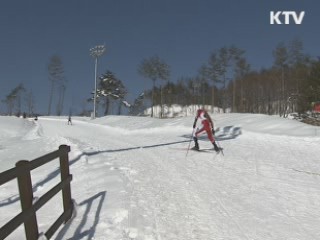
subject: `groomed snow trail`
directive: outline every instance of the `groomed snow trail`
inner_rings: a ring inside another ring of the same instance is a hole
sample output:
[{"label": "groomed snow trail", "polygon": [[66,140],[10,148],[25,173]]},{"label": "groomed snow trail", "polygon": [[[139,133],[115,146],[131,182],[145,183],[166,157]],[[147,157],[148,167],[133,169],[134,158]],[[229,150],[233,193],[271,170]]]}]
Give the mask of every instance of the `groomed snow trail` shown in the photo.
[{"label": "groomed snow trail", "polygon": [[[185,150],[189,143],[192,118],[160,121],[147,118],[113,117],[102,119],[108,125],[102,125],[98,120],[96,123],[73,120],[74,126],[67,126],[65,120],[42,118],[32,131],[48,143],[44,145],[46,149],[54,148],[61,144],[67,144],[71,146],[70,160],[73,177],[72,186],[72,195],[77,205],[76,214],[70,223],[59,229],[54,239],[169,240],[242,240],[261,239],[265,240],[284,239],[320,239],[318,228],[320,224],[320,215],[317,210],[320,206],[320,175],[318,147],[320,143],[320,137],[273,135],[266,133],[249,131],[245,128],[230,126],[231,118],[222,120],[216,135],[219,142],[224,148],[224,156],[209,152],[189,152],[187,158]],[[200,147],[209,148],[211,144],[204,138],[200,138]],[[47,184],[43,184],[36,194],[40,194]],[[49,227],[46,220],[40,229]],[[222,124],[229,121],[227,126]]]}]

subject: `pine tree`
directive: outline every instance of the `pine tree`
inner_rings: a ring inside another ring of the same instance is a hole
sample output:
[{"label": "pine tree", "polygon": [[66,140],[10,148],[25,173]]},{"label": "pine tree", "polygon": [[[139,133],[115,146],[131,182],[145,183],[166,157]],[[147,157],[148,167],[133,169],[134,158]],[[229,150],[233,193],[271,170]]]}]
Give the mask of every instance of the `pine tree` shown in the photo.
[{"label": "pine tree", "polygon": [[7,109],[8,115],[12,115],[15,108],[16,106],[16,115],[19,116],[20,116],[21,112],[21,94],[26,91],[25,90],[24,85],[20,83],[18,86],[11,90],[11,92],[7,95],[5,100],[3,101],[6,105],[7,103]]},{"label": "pine tree", "polygon": [[110,103],[112,100],[117,101],[118,101],[118,113],[120,116],[121,112],[121,108],[123,104],[123,101],[127,93],[127,91],[121,80],[117,78],[116,77],[111,71],[108,71],[100,77],[100,81],[99,86],[97,90],[97,98],[105,97],[105,109],[104,113],[106,116],[109,112],[110,107]]}]

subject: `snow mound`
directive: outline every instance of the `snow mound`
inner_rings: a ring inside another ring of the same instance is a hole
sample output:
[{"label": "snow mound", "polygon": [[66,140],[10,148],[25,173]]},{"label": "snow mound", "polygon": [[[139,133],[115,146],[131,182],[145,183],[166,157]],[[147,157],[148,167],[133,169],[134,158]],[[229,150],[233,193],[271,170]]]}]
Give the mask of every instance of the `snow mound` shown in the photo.
[{"label": "snow mound", "polygon": [[[320,127],[306,124],[292,119],[284,118],[277,116],[272,116],[260,114],[248,114],[230,113],[226,114],[212,113],[209,112],[215,125],[216,133],[226,135],[240,135],[244,131],[259,133],[264,133],[274,135],[305,137],[320,136]],[[110,128],[122,134],[133,134],[138,132],[144,134],[149,134],[163,132],[168,132],[187,131],[192,132],[192,127],[194,120],[194,116],[159,119],[159,118],[128,116],[108,116],[90,120],[83,120]]]},{"label": "snow mound", "polygon": [[34,127],[35,123],[31,120],[14,117],[8,116],[0,116],[0,123],[1,127],[0,136],[0,140],[7,140],[10,138],[22,138],[26,136],[30,131],[34,131]]}]

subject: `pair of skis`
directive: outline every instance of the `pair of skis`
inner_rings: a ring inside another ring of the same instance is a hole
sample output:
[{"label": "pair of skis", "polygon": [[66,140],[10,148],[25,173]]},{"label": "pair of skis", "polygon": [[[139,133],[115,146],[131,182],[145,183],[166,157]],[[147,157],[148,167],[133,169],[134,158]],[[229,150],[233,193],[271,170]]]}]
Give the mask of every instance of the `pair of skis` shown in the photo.
[{"label": "pair of skis", "polygon": [[193,133],[192,131],[191,137],[189,143],[189,145],[187,149],[186,156],[186,158],[190,149],[195,151],[202,152],[214,151],[218,154],[221,152],[224,157],[223,149],[222,146],[221,148],[218,142],[217,142],[219,150],[220,151],[215,151],[215,149],[194,149],[190,147],[191,145],[192,139],[194,134],[195,128],[193,128]]},{"label": "pair of skis", "polygon": [[220,154],[221,153],[224,157],[223,148],[219,147],[219,150],[218,151],[214,151],[216,150],[213,148],[199,149],[191,148],[187,149],[190,150],[198,152],[215,152],[216,154]]}]

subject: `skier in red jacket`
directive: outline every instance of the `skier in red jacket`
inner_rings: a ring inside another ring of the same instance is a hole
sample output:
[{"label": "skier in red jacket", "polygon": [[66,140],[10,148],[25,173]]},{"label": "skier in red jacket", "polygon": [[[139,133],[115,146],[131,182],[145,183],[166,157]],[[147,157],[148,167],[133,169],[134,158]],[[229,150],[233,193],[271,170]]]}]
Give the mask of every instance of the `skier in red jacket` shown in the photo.
[{"label": "skier in red jacket", "polygon": [[215,151],[219,153],[220,149],[217,145],[214,138],[214,125],[212,120],[208,113],[204,110],[202,109],[198,109],[197,112],[197,114],[194,121],[193,128],[194,129],[196,128],[197,120],[200,119],[201,121],[201,125],[197,127],[197,129],[193,131],[193,139],[195,143],[195,146],[191,149],[196,150],[200,150],[198,142],[198,136],[203,133],[206,132],[209,139],[213,145]]}]

